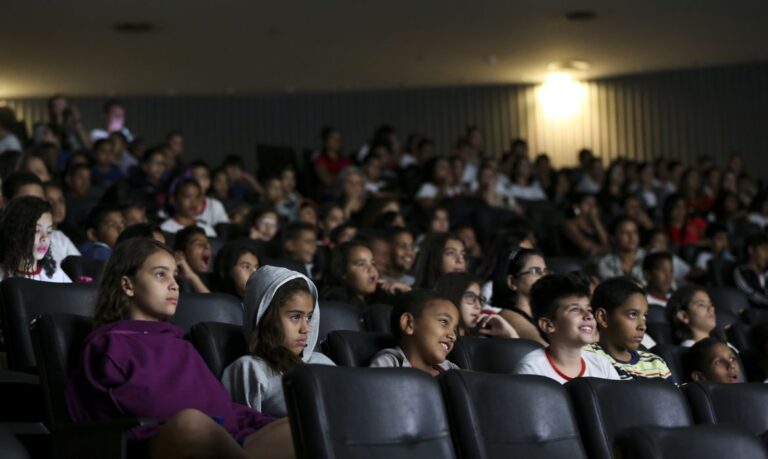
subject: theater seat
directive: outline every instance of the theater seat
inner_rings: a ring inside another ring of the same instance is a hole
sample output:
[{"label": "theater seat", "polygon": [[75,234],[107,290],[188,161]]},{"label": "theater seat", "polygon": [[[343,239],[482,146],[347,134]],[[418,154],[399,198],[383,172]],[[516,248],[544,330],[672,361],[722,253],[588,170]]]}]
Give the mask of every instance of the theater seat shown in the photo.
[{"label": "theater seat", "polygon": [[283,386],[296,455],[300,459],[332,458],[336,459],[359,458],[373,459],[426,458],[455,458],[446,411],[437,381],[425,373],[414,369],[392,368],[380,369],[331,367],[316,365],[298,365],[287,372],[283,379]]},{"label": "theater seat", "polygon": [[363,321],[366,330],[371,332],[392,333],[391,327],[390,318],[393,307],[392,305],[382,304],[374,304],[367,307],[363,313]]},{"label": "theater seat", "polygon": [[757,324],[764,321],[768,321],[768,310],[756,308],[757,307],[749,307],[744,310],[744,317],[746,321],[750,324]]},{"label": "theater seat", "polygon": [[683,389],[689,401],[695,421],[704,424],[729,424],[737,426],[755,435],[768,431],[768,386],[762,383],[716,384],[709,382],[695,382],[685,385]]},{"label": "theater seat", "polygon": [[595,459],[611,459],[611,450],[615,437],[628,428],[640,426],[678,427],[693,425],[692,416],[684,396],[674,384],[661,380],[644,380],[622,381],[593,378],[578,378],[566,384],[573,404],[582,438],[589,457]]},{"label": "theater seat", "polygon": [[361,314],[360,310],[357,306],[342,302],[334,301],[319,301],[320,314],[320,318],[318,342],[323,342],[330,331],[343,330],[361,331],[363,327]]},{"label": "theater seat", "polygon": [[724,327],[726,340],[737,348],[741,352],[742,352],[750,348],[749,338],[749,334],[751,327],[751,325],[740,323],[735,323]]},{"label": "theater seat", "polygon": [[658,304],[649,304],[647,319],[647,322],[660,323],[668,323],[666,316],[666,308]]},{"label": "theater seat", "polygon": [[625,459],[676,459],[681,458],[714,459],[728,458],[739,459],[764,459],[768,456],[764,447],[757,437],[737,428],[726,426],[712,426],[700,425],[687,427],[660,427],[654,426],[638,427],[627,430],[618,435],[615,446],[616,456]]},{"label": "theater seat", "polygon": [[673,342],[671,325],[666,322],[654,322],[648,321],[647,324],[646,332],[656,343],[661,344],[672,344]]},{"label": "theater seat", "polygon": [[61,268],[73,282],[79,282],[85,278],[90,278],[94,283],[98,283],[101,278],[104,266],[106,262],[105,260],[96,260],[92,258],[83,256],[67,256],[61,263]]},{"label": "theater seat", "polygon": [[217,322],[243,326],[243,308],[239,299],[232,295],[220,293],[211,293],[207,294],[195,293],[181,293],[180,295],[176,312],[169,322],[188,330],[197,323],[204,322]]},{"label": "theater seat", "polygon": [[492,373],[512,373],[520,361],[529,353],[543,346],[539,343],[532,340],[473,337],[460,337],[457,341],[452,352],[447,358],[463,369]]},{"label": "theater seat", "polygon": [[367,367],[374,355],[383,349],[396,346],[395,338],[392,335],[385,333],[346,331],[334,331],[329,333],[323,347],[324,352],[337,366],[358,367]]},{"label": "theater seat", "polygon": [[749,307],[749,303],[746,297],[741,291],[734,287],[709,287],[706,289],[714,306],[717,311],[728,311],[737,316],[740,316],[743,311]]},{"label": "theater seat", "polygon": [[27,451],[18,439],[4,427],[0,427],[0,450],[4,459],[29,459],[30,457]]},{"label": "theater seat", "polygon": [[248,340],[244,335],[243,326],[216,322],[203,322],[195,325],[191,328],[188,338],[216,377],[220,379],[225,368],[230,364],[242,356],[248,354]]},{"label": "theater seat", "polygon": [[688,348],[671,344],[658,344],[649,351],[665,360],[672,374],[673,380],[680,385],[690,379],[690,375],[686,374],[686,370],[685,357],[688,351]]},{"label": "theater seat", "polygon": [[571,404],[566,391],[560,384],[548,378],[531,375],[504,375],[452,370],[439,376],[448,409],[454,440],[459,457],[480,459],[493,458],[533,457],[542,459],[553,458],[586,458]]},{"label": "theater seat", "polygon": [[0,282],[0,304],[2,311],[2,322],[7,351],[8,367],[11,370],[35,373],[36,365],[29,330],[29,322],[40,314],[59,312],[89,316],[93,316],[96,296],[96,286],[92,284],[71,284],[43,282],[22,278],[10,278]]}]

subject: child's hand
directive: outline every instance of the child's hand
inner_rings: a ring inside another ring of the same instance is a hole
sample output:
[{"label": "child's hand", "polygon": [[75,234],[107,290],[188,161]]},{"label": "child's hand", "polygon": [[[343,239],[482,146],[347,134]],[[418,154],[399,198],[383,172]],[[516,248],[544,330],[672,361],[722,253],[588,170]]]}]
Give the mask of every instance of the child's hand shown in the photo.
[{"label": "child's hand", "polygon": [[491,336],[494,336],[506,338],[519,338],[519,336],[515,329],[503,318],[499,315],[495,315],[482,314],[477,325],[480,334]]},{"label": "child's hand", "polygon": [[189,266],[185,258],[183,257],[177,257],[176,261],[179,274],[179,277],[186,278],[190,277],[190,274],[194,274],[193,270]]},{"label": "child's hand", "polygon": [[379,279],[378,284],[381,289],[390,294],[401,293],[405,293],[411,290],[410,286],[404,283],[390,280]]}]

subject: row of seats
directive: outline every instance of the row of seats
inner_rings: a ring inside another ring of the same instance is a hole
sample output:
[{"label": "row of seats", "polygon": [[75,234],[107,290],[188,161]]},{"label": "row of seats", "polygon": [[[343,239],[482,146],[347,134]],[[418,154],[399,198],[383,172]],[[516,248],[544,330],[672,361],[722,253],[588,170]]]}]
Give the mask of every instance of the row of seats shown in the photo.
[{"label": "row of seats", "polygon": [[290,370],[282,380],[298,457],[371,458],[439,457],[443,458],[560,457],[611,459],[615,448],[620,457],[653,458],[691,457],[704,458],[736,457],[745,458],[766,458],[766,451],[756,436],[768,429],[768,388],[761,384],[735,385],[690,384],[681,389],[659,380],[625,382],[586,378],[577,379],[564,386],[544,377],[525,375],[505,375],[451,370],[435,379],[423,373],[408,369],[339,368],[303,365]]}]

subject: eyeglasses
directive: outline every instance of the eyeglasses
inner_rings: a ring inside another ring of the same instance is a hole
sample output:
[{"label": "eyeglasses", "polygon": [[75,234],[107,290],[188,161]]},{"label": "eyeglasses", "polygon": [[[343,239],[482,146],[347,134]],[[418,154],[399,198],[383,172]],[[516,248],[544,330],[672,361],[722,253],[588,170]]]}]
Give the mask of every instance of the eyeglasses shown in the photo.
[{"label": "eyeglasses", "polygon": [[547,275],[551,273],[551,271],[546,268],[538,267],[533,267],[529,269],[529,270],[518,273],[516,277],[521,277],[525,275],[528,275],[539,276],[539,277]]},{"label": "eyeglasses", "polygon": [[480,306],[488,304],[488,300],[484,296],[475,294],[474,292],[469,291],[464,293],[462,297],[466,302],[473,303],[479,302]]}]

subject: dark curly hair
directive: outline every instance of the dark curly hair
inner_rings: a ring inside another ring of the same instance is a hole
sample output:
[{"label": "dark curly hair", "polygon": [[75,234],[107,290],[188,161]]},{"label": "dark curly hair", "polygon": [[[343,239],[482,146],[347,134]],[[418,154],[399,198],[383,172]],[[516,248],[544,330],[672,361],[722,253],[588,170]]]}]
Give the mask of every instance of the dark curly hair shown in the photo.
[{"label": "dark curly hair", "polygon": [[239,296],[231,273],[241,256],[247,253],[253,254],[261,265],[261,260],[253,248],[244,243],[234,242],[225,245],[219,251],[214,261],[213,270],[215,278],[216,291]]},{"label": "dark curly hair", "polygon": [[459,241],[463,247],[464,243],[460,237],[453,233],[428,233],[418,254],[416,259],[414,271],[415,281],[414,287],[425,288],[430,289],[434,287],[437,280],[442,274],[442,260],[443,252],[448,241],[452,240]]},{"label": "dark curly hair", "polygon": [[[11,200],[0,217],[0,262],[10,276],[15,273],[32,271],[35,264],[33,249],[37,222],[44,213],[52,213],[52,206],[44,200],[37,197],[23,196]],[[56,263],[53,258],[49,247],[43,259],[38,262],[38,266],[42,267],[48,277],[52,276],[56,269]]]},{"label": "dark curly hair", "polygon": [[153,239],[143,238],[135,238],[124,241],[114,248],[110,257],[105,266],[98,292],[94,316],[94,326],[97,327],[109,323],[128,318],[131,304],[131,300],[125,294],[121,285],[123,276],[134,276],[148,257],[158,252],[164,251],[173,257],[171,250],[165,245]]},{"label": "dark curly hair", "polygon": [[[284,334],[280,318],[280,309],[290,298],[299,293],[306,293],[313,297],[309,287],[305,279],[299,278],[285,283],[276,291],[268,307],[250,338],[249,347],[251,354],[264,360],[275,373],[282,374],[292,367],[302,363],[302,356],[295,354],[283,346]],[[312,298],[313,304],[316,298]]]}]

